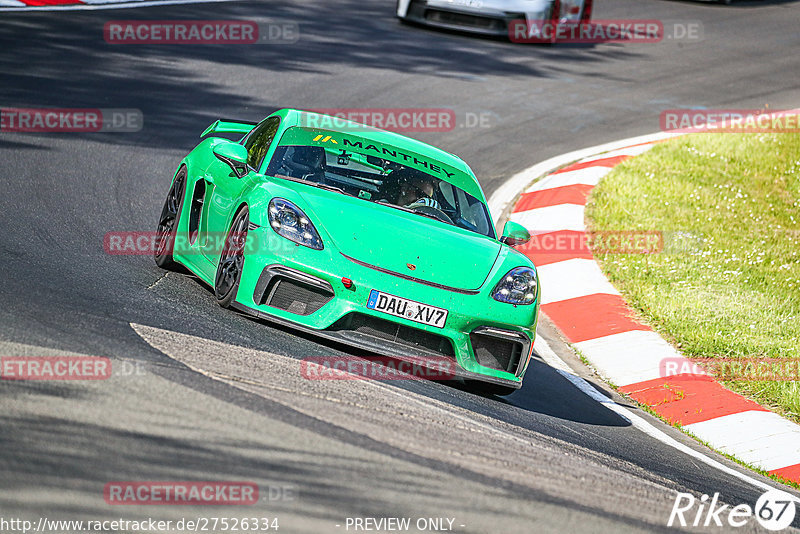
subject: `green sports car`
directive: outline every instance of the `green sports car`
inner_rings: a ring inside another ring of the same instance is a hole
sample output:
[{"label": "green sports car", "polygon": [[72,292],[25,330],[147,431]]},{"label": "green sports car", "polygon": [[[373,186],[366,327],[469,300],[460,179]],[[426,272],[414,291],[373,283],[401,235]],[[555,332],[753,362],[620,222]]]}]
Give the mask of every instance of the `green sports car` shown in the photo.
[{"label": "green sports car", "polygon": [[531,238],[524,228],[512,222],[506,224],[502,237],[497,238],[481,187],[471,169],[457,156],[401,135],[323,115],[284,108],[258,123],[218,120],[201,135],[206,138],[183,159],[174,176],[158,223],[155,261],[162,269],[184,266],[213,288],[219,305],[402,360],[452,362],[456,375],[480,392],[502,395],[518,390],[531,357],[538,314],[539,292],[536,269],[527,257],[512,248]]}]

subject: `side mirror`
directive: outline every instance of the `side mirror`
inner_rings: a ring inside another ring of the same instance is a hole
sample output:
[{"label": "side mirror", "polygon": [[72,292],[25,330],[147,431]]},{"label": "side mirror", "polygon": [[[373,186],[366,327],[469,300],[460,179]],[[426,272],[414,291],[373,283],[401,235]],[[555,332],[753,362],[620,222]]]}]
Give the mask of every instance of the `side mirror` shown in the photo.
[{"label": "side mirror", "polygon": [[512,221],[507,221],[504,227],[502,236],[500,240],[503,243],[512,246],[518,246],[527,243],[531,238],[530,234],[526,228],[520,224]]},{"label": "side mirror", "polygon": [[214,146],[213,152],[217,158],[231,167],[237,178],[241,178],[248,174],[248,169],[247,164],[248,154],[247,150],[243,145],[229,141],[224,141]]}]

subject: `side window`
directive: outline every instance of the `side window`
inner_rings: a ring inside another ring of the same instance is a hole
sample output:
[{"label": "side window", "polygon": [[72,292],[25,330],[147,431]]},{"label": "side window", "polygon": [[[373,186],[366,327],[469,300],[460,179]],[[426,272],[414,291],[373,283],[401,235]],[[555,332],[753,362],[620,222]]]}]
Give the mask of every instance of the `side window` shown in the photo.
[{"label": "side window", "polygon": [[280,118],[274,117],[264,121],[259,125],[255,129],[248,137],[245,143],[245,147],[248,152],[248,156],[247,165],[253,169],[258,170],[262,163],[278,130],[280,122]]},{"label": "side window", "polygon": [[454,195],[454,187],[447,182],[441,181],[439,183],[439,188],[446,203],[449,204],[449,207],[456,210],[457,206],[456,201]]},{"label": "side window", "polygon": [[488,223],[488,218],[485,207],[480,201],[468,195],[460,189],[456,191],[459,198],[459,205],[461,206],[462,216],[466,222],[474,227],[476,231],[482,234],[491,236],[492,231]]}]

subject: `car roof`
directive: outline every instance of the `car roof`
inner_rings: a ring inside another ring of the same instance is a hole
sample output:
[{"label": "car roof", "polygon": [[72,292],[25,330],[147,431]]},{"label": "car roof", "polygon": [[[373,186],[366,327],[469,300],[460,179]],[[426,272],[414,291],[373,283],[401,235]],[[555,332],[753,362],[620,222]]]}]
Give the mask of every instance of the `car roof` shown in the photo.
[{"label": "car roof", "polygon": [[[400,134],[365,125],[336,117],[336,121],[328,130],[345,132],[350,126],[358,133],[353,136],[367,140],[371,140],[386,145],[408,150],[442,163],[461,171],[447,181],[486,203],[486,199],[478,182],[471,168],[458,156],[428,144]],[[291,126],[302,126],[312,124],[326,124],[321,118],[331,116],[322,114],[289,108],[278,111],[273,115],[280,115]]]}]

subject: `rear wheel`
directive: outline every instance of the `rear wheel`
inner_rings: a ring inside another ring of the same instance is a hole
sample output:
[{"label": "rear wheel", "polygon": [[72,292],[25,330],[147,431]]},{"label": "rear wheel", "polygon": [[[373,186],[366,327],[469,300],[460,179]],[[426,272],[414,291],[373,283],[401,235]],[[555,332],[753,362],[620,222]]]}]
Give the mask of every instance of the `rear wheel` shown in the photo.
[{"label": "rear wheel", "polygon": [[230,307],[235,299],[243,270],[245,245],[249,221],[249,209],[245,206],[239,210],[232,223],[225,242],[216,273],[214,286],[217,303],[224,308]]},{"label": "rear wheel", "polygon": [[154,257],[156,264],[161,268],[173,270],[179,267],[173,257],[174,247],[180,213],[182,208],[185,193],[187,173],[187,169],[183,165],[177,174],[167,195],[159,220],[156,239]]}]

